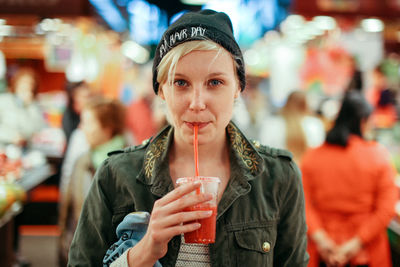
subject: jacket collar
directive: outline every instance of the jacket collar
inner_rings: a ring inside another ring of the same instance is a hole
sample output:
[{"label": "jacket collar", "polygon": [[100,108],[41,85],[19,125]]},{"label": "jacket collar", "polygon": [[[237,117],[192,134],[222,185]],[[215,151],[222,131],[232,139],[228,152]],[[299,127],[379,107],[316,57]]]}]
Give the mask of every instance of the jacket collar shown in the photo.
[{"label": "jacket collar", "polygon": [[[173,139],[173,134],[174,130],[172,126],[167,126],[153,139],[146,149],[143,166],[141,173],[138,177],[144,184],[152,185],[151,191],[156,195],[162,196],[173,189],[173,185],[169,175],[169,168],[168,151]],[[242,175],[248,180],[252,180],[265,170],[265,164],[255,147],[242,133],[232,121],[227,126],[226,130],[230,145],[231,170],[242,170]],[[234,175],[232,172],[231,177]]]}]

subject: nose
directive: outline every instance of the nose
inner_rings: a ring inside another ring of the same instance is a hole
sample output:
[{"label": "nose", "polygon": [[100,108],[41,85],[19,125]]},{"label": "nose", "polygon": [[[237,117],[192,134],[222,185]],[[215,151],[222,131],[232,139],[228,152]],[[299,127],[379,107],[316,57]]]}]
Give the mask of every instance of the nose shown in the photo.
[{"label": "nose", "polygon": [[194,111],[200,111],[205,109],[206,108],[205,93],[202,85],[195,85],[197,86],[193,86],[193,88],[190,103],[190,109]]}]

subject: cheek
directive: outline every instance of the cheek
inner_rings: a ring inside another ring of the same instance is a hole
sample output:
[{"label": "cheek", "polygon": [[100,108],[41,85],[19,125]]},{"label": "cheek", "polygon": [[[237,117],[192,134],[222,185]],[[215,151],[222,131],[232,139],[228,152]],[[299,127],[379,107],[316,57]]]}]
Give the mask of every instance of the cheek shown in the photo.
[{"label": "cheek", "polygon": [[88,139],[95,139],[100,132],[99,129],[96,124],[92,122],[89,122],[85,124],[84,123],[82,128],[85,134]]},{"label": "cheek", "polygon": [[224,117],[226,121],[228,121],[232,118],[233,110],[233,102],[225,102],[227,103],[223,103],[219,104],[219,113]]},{"label": "cheek", "polygon": [[97,127],[91,127],[87,129],[86,137],[89,144],[91,144],[91,146],[96,146],[101,142],[103,138],[103,134],[102,130]]},{"label": "cheek", "polygon": [[176,117],[183,113],[186,109],[186,105],[183,97],[177,97],[173,95],[168,95],[165,101],[167,111],[172,117]]},{"label": "cheek", "polygon": [[230,93],[225,95],[226,96],[219,96],[219,97],[214,99],[213,102],[214,107],[215,107],[220,111],[222,111],[228,114],[231,113],[232,113],[233,108],[235,99],[234,95]]}]

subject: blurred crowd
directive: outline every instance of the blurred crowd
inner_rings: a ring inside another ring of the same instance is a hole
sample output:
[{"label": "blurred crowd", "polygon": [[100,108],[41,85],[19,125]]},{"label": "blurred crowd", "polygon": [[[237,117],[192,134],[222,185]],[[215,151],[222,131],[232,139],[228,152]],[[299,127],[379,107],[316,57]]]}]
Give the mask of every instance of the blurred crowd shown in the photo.
[{"label": "blurred crowd", "polygon": [[[268,97],[268,77],[249,77],[249,84],[237,102],[233,120],[247,135],[262,144],[291,151],[296,162],[301,167],[306,198],[306,208],[309,227],[311,264],[322,266],[333,266],[350,262],[362,266],[366,260],[372,257],[370,246],[360,246],[366,243],[379,246],[379,257],[375,257],[377,265],[388,266],[390,254],[385,229],[394,215],[394,206],[398,198],[394,182],[396,174],[391,154],[383,147],[374,142],[377,138],[376,129],[397,127],[399,120],[399,88],[390,88],[381,65],[363,76],[354,68],[352,77],[347,87],[334,97],[313,99],[307,90],[293,88],[281,106],[274,105]],[[62,129],[65,139],[60,178],[59,223],[61,233],[59,245],[60,266],[66,266],[67,254],[85,196],[88,190],[94,173],[109,152],[133,145],[137,145],[154,135],[168,123],[152,89],[150,66],[145,65],[136,67],[136,80],[128,86],[130,99],[120,99],[104,95],[90,81],[68,82],[64,86],[67,99],[62,118]],[[37,96],[38,90],[38,75],[33,68],[21,66],[10,77],[6,92],[0,93],[0,142],[3,149],[10,144],[28,151],[34,136],[47,127]]]}]

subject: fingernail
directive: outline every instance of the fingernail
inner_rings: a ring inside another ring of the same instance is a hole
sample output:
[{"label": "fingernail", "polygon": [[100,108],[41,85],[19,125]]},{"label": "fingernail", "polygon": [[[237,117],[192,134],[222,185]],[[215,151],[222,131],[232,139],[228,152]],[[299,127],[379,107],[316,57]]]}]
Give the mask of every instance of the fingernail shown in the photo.
[{"label": "fingernail", "polygon": [[210,211],[205,211],[205,213],[207,216],[211,216],[213,212],[214,211],[208,210]]},{"label": "fingernail", "polygon": [[193,226],[197,229],[201,227],[201,224],[199,223],[195,223],[195,226]]}]

